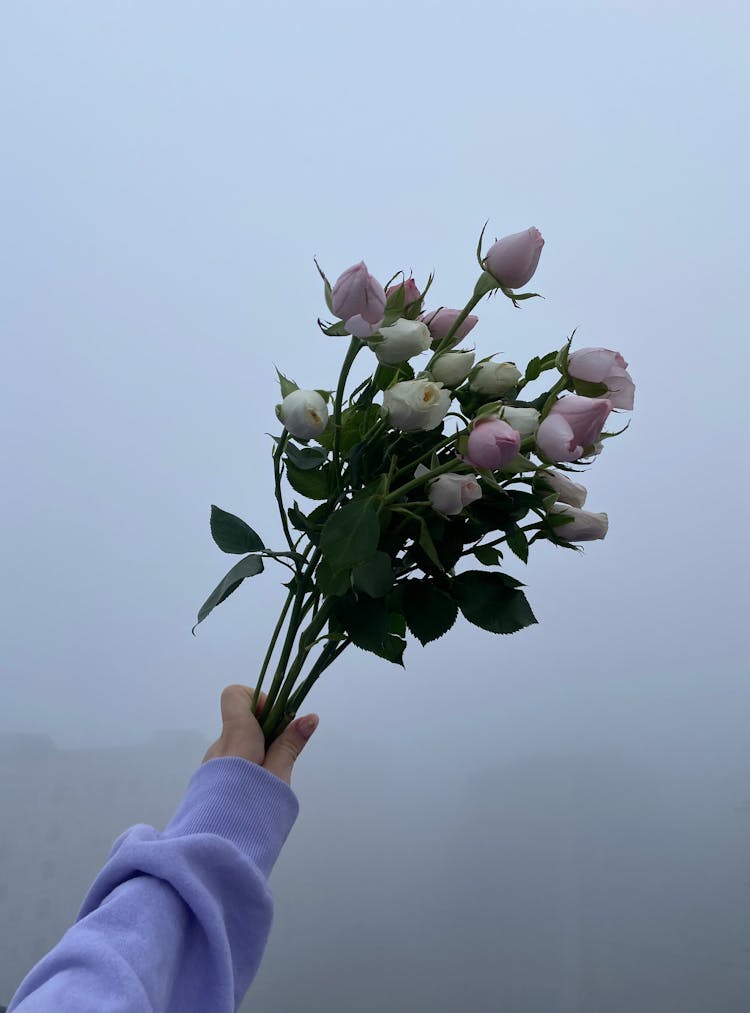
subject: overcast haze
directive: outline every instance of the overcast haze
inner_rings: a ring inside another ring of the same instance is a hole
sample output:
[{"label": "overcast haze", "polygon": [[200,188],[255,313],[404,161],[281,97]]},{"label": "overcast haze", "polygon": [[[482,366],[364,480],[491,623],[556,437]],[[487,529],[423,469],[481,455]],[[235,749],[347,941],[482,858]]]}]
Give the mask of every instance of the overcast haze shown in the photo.
[{"label": "overcast haze", "polygon": [[[244,3],[5,2],[0,9],[0,330],[3,340],[3,704],[0,717],[4,818],[0,1003],[70,922],[116,835],[136,821],[164,826],[217,727],[219,691],[229,682],[253,683],[283,598],[278,568],[247,582],[191,636],[197,608],[232,563],[210,540],[209,504],[243,515],[270,545],[281,546],[267,433],[276,431],[274,364],[304,387],[333,387],[346,342],[321,335],[314,321],[326,312],[313,255],[332,278],[361,258],[382,282],[402,268],[422,282],[435,269],[431,305],[463,305],[478,273],[473,248],[486,218],[490,239],[536,225],[547,240],[532,288],[546,296],[515,309],[503,298],[480,305],[476,348],[521,362],[559,346],[577,326],[576,346],[603,345],[623,352],[637,386],[632,424],[586,475],[590,509],[609,512],[609,536],[579,555],[543,545],[507,569],[525,582],[539,625],[504,639],[460,622],[427,650],[409,641],[405,671],[350,647],[308,697],[322,724],[294,771],[302,812],[271,880],[278,903],[270,947],[246,1007],[264,1013],[397,1011],[451,1013],[744,1013],[750,1003],[747,464],[748,7],[681,3],[394,4],[292,3],[261,12]],[[50,786],[63,770],[76,779],[66,809]]]}]

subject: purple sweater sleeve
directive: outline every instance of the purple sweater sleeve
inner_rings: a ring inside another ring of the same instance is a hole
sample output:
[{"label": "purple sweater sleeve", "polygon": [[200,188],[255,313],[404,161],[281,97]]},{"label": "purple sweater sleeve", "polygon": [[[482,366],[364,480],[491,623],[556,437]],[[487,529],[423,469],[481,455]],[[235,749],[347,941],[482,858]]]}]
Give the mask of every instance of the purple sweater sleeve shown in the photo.
[{"label": "purple sweater sleeve", "polygon": [[87,894],[75,924],[67,931],[58,945],[27,974],[9,1005],[10,1013],[234,1013],[257,971],[269,935],[273,906],[267,879],[296,818],[299,806],[292,790],[277,777],[245,759],[230,757],[209,760],[195,771],[177,811],[163,832],[140,823],[116,839],[109,857]]}]

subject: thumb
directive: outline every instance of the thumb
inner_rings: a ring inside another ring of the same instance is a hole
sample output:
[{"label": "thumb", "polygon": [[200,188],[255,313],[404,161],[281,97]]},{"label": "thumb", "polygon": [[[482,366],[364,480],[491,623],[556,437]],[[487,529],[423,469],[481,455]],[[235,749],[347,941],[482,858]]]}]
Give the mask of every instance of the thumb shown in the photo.
[{"label": "thumb", "polygon": [[317,715],[312,714],[294,720],[269,747],[266,753],[263,767],[290,785],[292,769],[297,758],[318,725],[319,719]]}]

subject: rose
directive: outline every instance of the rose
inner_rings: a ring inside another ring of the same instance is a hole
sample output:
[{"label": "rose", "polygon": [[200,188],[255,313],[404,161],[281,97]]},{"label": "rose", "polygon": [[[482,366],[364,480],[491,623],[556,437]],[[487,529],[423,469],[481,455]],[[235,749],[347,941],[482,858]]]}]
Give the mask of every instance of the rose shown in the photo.
[{"label": "rose", "polygon": [[569,462],[577,460],[583,456],[585,449],[596,443],[612,407],[609,400],[591,398],[575,395],[568,395],[559,399],[552,407],[546,418],[541,422],[536,437],[537,447],[548,460],[555,462]]},{"label": "rose", "polygon": [[567,361],[567,370],[570,377],[588,384],[604,384],[607,388],[606,394],[600,395],[607,398],[614,408],[632,410],[634,405],[634,394],[635,386],[627,370],[627,363],[619,352],[603,348],[583,348],[570,354]]},{"label": "rose", "polygon": [[408,306],[412,303],[418,301],[421,297],[421,293],[416,284],[413,278],[407,278],[404,282],[389,286],[386,290],[386,297],[392,297],[402,289],[404,290],[404,307]]},{"label": "rose", "polygon": [[420,321],[401,318],[392,325],[387,327],[381,326],[380,330],[383,340],[370,346],[376,354],[378,361],[384,364],[395,364],[400,363],[427,350],[430,346],[431,340],[430,332],[425,324]]},{"label": "rose", "polygon": [[473,351],[458,350],[442,353],[432,366],[430,371],[433,378],[451,388],[459,386],[466,378],[473,367],[475,356]]},{"label": "rose", "polygon": [[537,431],[539,424],[540,414],[536,409],[529,407],[523,407],[505,406],[500,413],[500,418],[512,426],[522,437],[533,436]]},{"label": "rose", "polygon": [[486,271],[495,277],[502,287],[509,289],[517,289],[527,284],[536,271],[544,242],[539,230],[534,227],[527,230],[507,236],[495,242],[488,251],[483,262]]},{"label": "rose", "polygon": [[503,396],[514,390],[521,378],[521,374],[514,362],[507,362],[499,363],[488,361],[479,364],[470,380],[471,389],[483,395],[496,396]]},{"label": "rose", "polygon": [[387,414],[392,427],[406,431],[424,431],[436,428],[442,421],[450,407],[450,392],[439,383],[424,379],[398,382],[384,392],[383,406],[380,414]]},{"label": "rose", "polygon": [[606,513],[595,513],[579,509],[569,504],[557,502],[549,508],[549,515],[570,517],[574,520],[555,526],[553,530],[556,537],[571,542],[579,542],[603,539],[606,535],[608,530],[608,517]]},{"label": "rose", "polygon": [[319,435],[325,430],[328,422],[328,411],[325,400],[317,391],[299,389],[292,392],[285,397],[278,409],[278,416],[288,431],[295,437],[302,440],[306,440]]},{"label": "rose", "polygon": [[377,330],[384,317],[386,297],[383,287],[368,271],[363,260],[349,268],[341,274],[333,286],[331,294],[331,304],[334,312],[343,320],[348,331],[357,337],[364,339],[372,336]]},{"label": "rose", "polygon": [[475,424],[468,438],[466,460],[476,467],[495,470],[504,467],[518,454],[521,439],[520,434],[506,422],[496,418],[479,419]]},{"label": "rose", "polygon": [[557,502],[566,504],[578,508],[583,507],[587,494],[586,488],[582,485],[573,481],[560,472],[552,469],[538,472],[536,476],[535,484],[541,484],[547,487],[553,492],[557,494]]},{"label": "rose", "polygon": [[[475,477],[463,475],[445,474],[438,477],[428,484],[428,498],[434,510],[445,516],[455,516],[461,513],[464,507],[482,497],[482,491]],[[415,477],[419,477],[429,471],[424,465],[419,465],[415,472]]]},{"label": "rose", "polygon": [[[434,342],[440,342],[447,336],[462,310],[443,308],[436,311],[432,311],[422,314],[420,319],[427,324]],[[459,325],[448,347],[453,347],[466,337],[478,322],[478,316],[471,314]]]}]

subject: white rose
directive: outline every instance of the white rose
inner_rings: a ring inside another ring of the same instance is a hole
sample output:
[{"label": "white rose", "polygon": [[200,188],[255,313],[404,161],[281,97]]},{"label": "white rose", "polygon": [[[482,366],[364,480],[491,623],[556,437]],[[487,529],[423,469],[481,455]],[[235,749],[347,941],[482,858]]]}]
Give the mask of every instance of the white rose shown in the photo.
[{"label": "white rose", "polygon": [[554,527],[554,532],[557,537],[570,542],[579,542],[602,539],[606,536],[608,529],[608,517],[606,513],[595,513],[579,509],[570,505],[557,502],[549,509],[549,513],[573,517],[572,521]]},{"label": "white rose", "polygon": [[432,339],[429,329],[423,322],[416,320],[410,320],[402,318],[396,321],[392,326],[380,327],[379,332],[384,340],[371,345],[380,363],[391,365],[403,362],[427,350],[430,346]]},{"label": "white rose", "polygon": [[536,409],[529,407],[521,407],[505,406],[499,416],[523,437],[532,436],[536,433],[539,425],[540,414]]},{"label": "white rose", "polygon": [[457,387],[466,379],[474,364],[475,355],[473,351],[465,350],[451,351],[441,354],[431,368],[430,372],[435,380],[441,382],[451,388]]},{"label": "white rose", "polygon": [[543,483],[558,495],[558,502],[577,508],[582,508],[586,500],[587,492],[586,487],[571,480],[561,472],[553,470],[538,472],[536,477],[537,483]]},{"label": "white rose", "polygon": [[[428,497],[433,508],[439,513],[446,516],[454,516],[460,514],[465,506],[482,497],[482,491],[475,477],[465,475],[448,474],[439,476],[430,482],[428,492]],[[415,478],[425,474],[429,471],[425,466],[420,464],[415,471]]]},{"label": "white rose", "polygon": [[515,389],[522,375],[513,362],[496,363],[489,360],[479,365],[470,381],[470,387],[478,393],[493,396],[497,395],[502,396]]},{"label": "white rose", "polygon": [[294,437],[305,440],[320,435],[326,428],[328,421],[328,410],[325,401],[321,395],[315,391],[298,389],[286,396],[282,402],[278,410],[279,417],[286,428]]},{"label": "white rose", "polygon": [[382,412],[387,413],[392,427],[406,431],[429,430],[437,427],[442,421],[449,409],[451,400],[449,391],[444,389],[442,384],[423,379],[404,381],[395,384],[384,392]]}]

